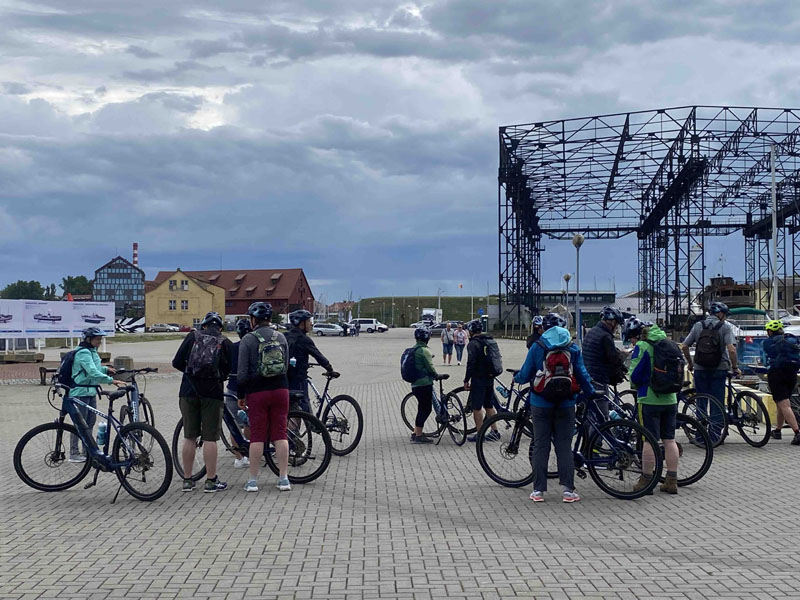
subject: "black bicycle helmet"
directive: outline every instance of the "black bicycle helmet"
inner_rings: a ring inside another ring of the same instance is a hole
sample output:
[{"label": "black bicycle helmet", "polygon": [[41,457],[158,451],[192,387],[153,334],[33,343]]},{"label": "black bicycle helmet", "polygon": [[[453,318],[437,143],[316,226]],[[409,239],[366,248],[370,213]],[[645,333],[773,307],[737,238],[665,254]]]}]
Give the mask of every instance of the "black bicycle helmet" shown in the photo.
[{"label": "black bicycle helmet", "polygon": [[291,312],[288,316],[290,322],[293,326],[298,327],[300,323],[306,320],[311,319],[313,315],[309,311],[302,309]]},{"label": "black bicycle helmet", "polygon": [[483,331],[483,327],[480,320],[472,320],[465,324],[465,328],[468,330],[471,335],[475,335],[479,334]]},{"label": "black bicycle helmet", "polygon": [[430,340],[431,336],[431,332],[429,328],[423,326],[417,327],[414,331],[414,335],[415,339],[421,341],[426,342]]},{"label": "black bicycle helmet", "polygon": [[87,328],[82,331],[83,339],[90,339],[96,337],[104,337],[108,334],[102,329],[96,326],[92,326]]},{"label": "black bicycle helmet", "polygon": [[261,302],[254,302],[249,307],[247,313],[248,315],[253,317],[259,321],[266,321],[271,319],[272,315],[272,308],[269,303]]},{"label": "black bicycle helmet", "polygon": [[721,302],[711,302],[709,309],[710,314],[715,315],[721,313],[726,315],[730,313],[730,309],[725,303]]},{"label": "black bicycle helmet", "polygon": [[566,328],[567,324],[566,320],[557,313],[549,313],[543,317],[543,327],[545,331],[553,327],[557,326]]},{"label": "black bicycle helmet", "polygon": [[215,324],[218,328],[222,328],[223,324],[223,320],[219,313],[213,311],[209,311],[205,316],[201,323],[201,327],[207,327]]},{"label": "black bicycle helmet", "polygon": [[612,320],[617,322],[618,324],[623,325],[625,320],[621,311],[617,308],[613,306],[604,306],[601,312],[601,320]]},{"label": "black bicycle helmet", "polygon": [[249,319],[242,318],[237,321],[236,326],[236,330],[240,338],[244,337],[248,333],[252,331],[252,327]]}]

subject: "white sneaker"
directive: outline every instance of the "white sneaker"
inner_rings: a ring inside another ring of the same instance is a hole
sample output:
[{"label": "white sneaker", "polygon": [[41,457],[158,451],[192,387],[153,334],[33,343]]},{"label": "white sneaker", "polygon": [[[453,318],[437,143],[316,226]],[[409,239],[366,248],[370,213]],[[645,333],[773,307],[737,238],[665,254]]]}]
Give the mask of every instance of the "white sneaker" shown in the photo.
[{"label": "white sneaker", "polygon": [[457,365],[460,366],[461,364],[460,360],[459,362],[458,360]]},{"label": "white sneaker", "polygon": [[530,500],[531,500],[535,502],[543,502],[544,500],[543,492],[541,491],[535,490],[529,496]]},{"label": "white sneaker", "polygon": [[289,478],[279,478],[277,486],[280,491],[290,491],[291,489],[291,485],[288,479]]},{"label": "white sneaker", "polygon": [[576,490],[570,491],[563,491],[563,502],[567,503],[571,503],[575,502],[580,501],[580,497]]},{"label": "white sneaker", "polygon": [[234,468],[237,469],[245,468],[249,467],[249,458],[246,456],[244,456],[240,459],[235,459],[234,462]]},{"label": "white sneaker", "polygon": [[86,461],[86,457],[82,455],[71,455],[68,460],[68,462],[73,463],[85,463]]},{"label": "white sneaker", "polygon": [[257,480],[253,479],[249,479],[247,483],[245,484],[244,489],[247,492],[256,492],[258,491],[258,487]]}]

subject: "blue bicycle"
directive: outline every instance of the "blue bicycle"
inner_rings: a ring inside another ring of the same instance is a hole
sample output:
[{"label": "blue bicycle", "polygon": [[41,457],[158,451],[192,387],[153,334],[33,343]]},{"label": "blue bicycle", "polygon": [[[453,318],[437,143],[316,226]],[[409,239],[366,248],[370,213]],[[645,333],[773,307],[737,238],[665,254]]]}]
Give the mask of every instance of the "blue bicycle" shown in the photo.
[{"label": "blue bicycle", "polygon": [[[171,484],[173,469],[169,447],[161,434],[152,426],[143,422],[133,422],[123,425],[113,414],[113,402],[134,391],[134,386],[125,386],[111,393],[98,388],[99,396],[108,398],[108,413],[104,413],[77,399],[69,397],[67,388],[61,386],[65,394],[59,417],[54,422],[41,424],[28,431],[19,441],[14,451],[13,462],[16,473],[25,484],[37,490],[49,492],[65,490],[76,485],[86,477],[91,469],[96,469],[93,481],[86,485],[85,490],[95,485],[100,471],[115,473],[121,485],[111,503],[116,501],[122,488],[141,501],[153,501],[164,495]],[[105,436],[98,445],[78,407],[91,411],[110,425]],[[77,436],[86,448],[88,456],[84,462],[70,462],[69,457],[70,436]],[[64,422],[68,413],[75,425]],[[112,446],[110,433],[113,427],[115,434]]]}]

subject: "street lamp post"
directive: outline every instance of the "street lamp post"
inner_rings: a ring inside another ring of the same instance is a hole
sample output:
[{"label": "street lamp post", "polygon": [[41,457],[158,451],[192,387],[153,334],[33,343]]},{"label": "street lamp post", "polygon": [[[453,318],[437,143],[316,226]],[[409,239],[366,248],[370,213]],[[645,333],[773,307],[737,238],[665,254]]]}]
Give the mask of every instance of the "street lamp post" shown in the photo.
[{"label": "street lamp post", "polygon": [[565,297],[565,306],[567,311],[569,317],[569,282],[572,276],[568,273],[564,273],[563,277],[566,286]]},{"label": "street lamp post", "polygon": [[585,240],[584,236],[580,234],[575,234],[572,239],[572,242],[576,249],[576,297],[575,302],[576,310],[576,325],[577,337],[580,345],[582,342],[582,322],[580,310],[580,248],[583,244]]}]

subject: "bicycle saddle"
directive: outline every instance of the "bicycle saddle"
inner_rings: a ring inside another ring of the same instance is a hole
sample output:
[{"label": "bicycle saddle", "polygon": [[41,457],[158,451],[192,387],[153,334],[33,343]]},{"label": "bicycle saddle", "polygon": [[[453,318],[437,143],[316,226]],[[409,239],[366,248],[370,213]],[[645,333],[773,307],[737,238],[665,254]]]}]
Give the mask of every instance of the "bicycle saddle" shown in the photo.
[{"label": "bicycle saddle", "polygon": [[290,391],[290,399],[297,400],[302,400],[305,398],[305,394],[303,391],[291,390]]},{"label": "bicycle saddle", "polygon": [[331,371],[327,371],[322,375],[325,377],[332,379],[340,377],[340,373],[339,372]]},{"label": "bicycle saddle", "polygon": [[129,392],[135,389],[131,386],[124,386],[113,392],[101,391],[101,395],[106,396],[111,400],[115,400],[120,398],[124,396]]},{"label": "bicycle saddle", "polygon": [[436,378],[436,380],[445,380],[449,379],[450,375],[451,374],[439,374]]},{"label": "bicycle saddle", "polygon": [[515,375],[520,371],[519,369],[515,369],[507,368],[506,371]]}]

